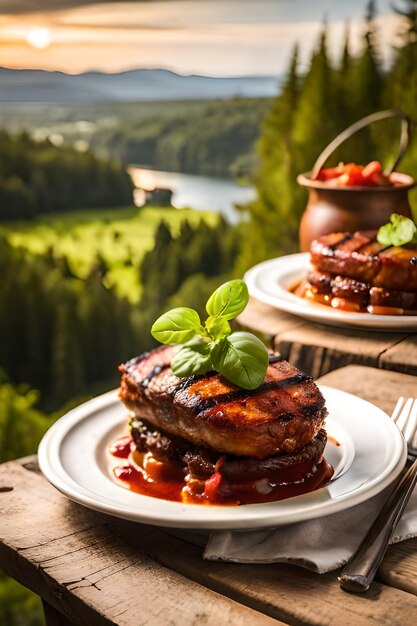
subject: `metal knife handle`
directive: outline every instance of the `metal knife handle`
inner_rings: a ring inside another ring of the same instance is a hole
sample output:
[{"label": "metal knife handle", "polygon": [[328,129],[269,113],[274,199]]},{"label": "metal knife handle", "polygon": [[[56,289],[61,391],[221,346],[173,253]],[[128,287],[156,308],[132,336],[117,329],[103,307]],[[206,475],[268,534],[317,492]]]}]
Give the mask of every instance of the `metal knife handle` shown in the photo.
[{"label": "metal knife handle", "polygon": [[385,554],[394,530],[402,514],[417,481],[417,458],[397,484],[388,500],[365,536],[357,550],[343,570],[339,578],[340,586],[345,590],[358,593],[366,591],[372,582]]}]

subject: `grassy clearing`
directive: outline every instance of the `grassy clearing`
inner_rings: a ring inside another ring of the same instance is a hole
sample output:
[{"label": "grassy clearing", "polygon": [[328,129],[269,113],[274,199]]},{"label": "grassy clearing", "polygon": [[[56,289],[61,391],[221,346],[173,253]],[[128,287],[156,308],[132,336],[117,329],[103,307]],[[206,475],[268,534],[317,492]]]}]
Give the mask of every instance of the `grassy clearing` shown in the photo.
[{"label": "grassy clearing", "polygon": [[181,223],[186,220],[195,225],[202,219],[211,224],[217,221],[217,214],[197,211],[190,209],[176,209],[161,207],[129,207],[110,210],[85,210],[42,217],[33,221],[0,224],[0,234],[4,234],[13,246],[25,248],[34,254],[42,255],[49,252],[55,256],[66,258],[70,268],[75,276],[84,279],[88,274],[98,254],[103,258],[110,269],[105,278],[106,286],[115,288],[119,295],[127,297],[135,303],[140,299],[140,286],[138,278],[138,270],[144,253],[152,248],[157,227],[162,219],[169,224],[174,235],[179,231]]}]

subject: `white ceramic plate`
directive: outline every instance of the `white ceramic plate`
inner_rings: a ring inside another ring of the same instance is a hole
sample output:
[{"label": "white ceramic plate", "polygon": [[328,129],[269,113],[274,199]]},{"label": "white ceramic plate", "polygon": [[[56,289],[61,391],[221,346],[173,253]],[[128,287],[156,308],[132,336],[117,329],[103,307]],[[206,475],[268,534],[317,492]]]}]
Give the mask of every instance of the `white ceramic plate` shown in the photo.
[{"label": "white ceramic plate", "polygon": [[281,257],[260,263],[249,270],[245,275],[244,279],[248,286],[250,294],[257,299],[279,309],[302,317],[310,320],[336,326],[347,326],[362,327],[378,331],[400,331],[417,329],[417,316],[374,315],[367,313],[343,312],[324,305],[313,303],[293,294],[289,290],[306,277],[309,266],[309,253],[301,253]]},{"label": "white ceramic plate", "polygon": [[206,506],[177,503],[144,496],[131,492],[113,482],[109,468],[107,446],[120,435],[126,433],[128,414],[118,399],[116,391],[100,396],[80,406],[58,420],[45,435],[39,447],[39,461],[42,472],[53,485],[71,499],[92,509],[130,520],[161,526],[200,529],[251,529],[275,526],[323,516],[355,505],[377,494],[395,479],[405,464],[406,447],[401,433],[384,412],[373,405],[357,397],[332,388],[321,387],[329,413],[326,423],[328,435],[341,445],[328,442],[325,454],[336,470],[334,477],[328,486],[311,493],[272,503],[237,506]]}]

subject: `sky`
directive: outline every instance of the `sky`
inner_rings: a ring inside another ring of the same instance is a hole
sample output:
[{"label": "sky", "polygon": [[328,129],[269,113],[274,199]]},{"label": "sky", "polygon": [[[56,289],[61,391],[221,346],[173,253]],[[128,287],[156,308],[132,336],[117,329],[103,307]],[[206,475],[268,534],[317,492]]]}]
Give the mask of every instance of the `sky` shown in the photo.
[{"label": "sky", "polygon": [[[115,72],[142,67],[167,68],[183,74],[224,75],[280,75],[286,70],[290,54],[296,42],[300,45],[301,61],[305,65],[316,43],[325,18],[329,26],[329,49],[335,59],[340,53],[348,21],[350,30],[352,51],[359,49],[364,27],[363,21],[367,0],[236,0],[135,0],[120,2],[97,0],[0,0],[0,66],[16,68],[36,68],[77,73],[92,70]],[[399,26],[399,18],[392,13],[391,0],[377,0],[378,25],[383,43],[381,53],[388,62]],[[400,7],[403,0],[393,0]]]}]

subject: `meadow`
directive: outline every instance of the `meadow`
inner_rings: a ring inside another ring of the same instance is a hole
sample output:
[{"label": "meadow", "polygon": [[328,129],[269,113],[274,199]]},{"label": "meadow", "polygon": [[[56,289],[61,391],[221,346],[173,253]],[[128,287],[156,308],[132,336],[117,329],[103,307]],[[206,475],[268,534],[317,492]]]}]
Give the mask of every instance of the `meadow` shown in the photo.
[{"label": "meadow", "polygon": [[44,215],[34,220],[16,222],[0,223],[0,235],[4,234],[12,246],[26,249],[30,253],[41,256],[47,254],[66,259],[72,275],[84,280],[88,275],[98,256],[103,259],[104,264],[109,268],[104,279],[106,288],[114,287],[118,296],[125,297],[132,303],[136,303],[140,300],[141,287],[139,277],[139,270],[144,254],[153,248],[156,230],[162,220],[168,224],[174,236],[178,234],[182,223],[186,220],[194,227],[202,220],[213,226],[217,221],[216,213],[198,212],[192,209],[176,209],[164,207],[145,207],[141,208],[133,207],[100,210],[96,209],[74,211],[67,213]]}]

